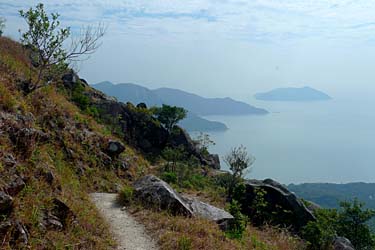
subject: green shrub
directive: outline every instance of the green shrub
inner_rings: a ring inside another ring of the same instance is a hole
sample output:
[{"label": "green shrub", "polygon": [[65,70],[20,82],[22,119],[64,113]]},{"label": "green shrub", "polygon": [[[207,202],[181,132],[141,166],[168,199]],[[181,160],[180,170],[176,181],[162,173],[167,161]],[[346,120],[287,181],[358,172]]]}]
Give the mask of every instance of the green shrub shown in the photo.
[{"label": "green shrub", "polygon": [[324,249],[329,249],[331,243],[334,237],[337,235],[348,238],[357,250],[369,250],[375,248],[375,244],[374,235],[366,223],[375,215],[375,211],[370,209],[365,209],[364,204],[355,199],[351,202],[340,202],[340,210],[332,209],[323,209],[315,211],[316,221],[311,221],[303,228],[302,233],[303,238],[310,242],[309,249],[316,250]]},{"label": "green shrub", "polygon": [[119,202],[123,205],[127,205],[131,204],[132,200],[133,200],[133,196],[134,190],[132,187],[128,186],[124,186],[119,193],[118,198]]},{"label": "green shrub", "polygon": [[178,243],[178,249],[181,250],[188,250],[192,249],[192,243],[191,239],[185,236],[183,236],[179,238]]},{"label": "green shrub", "polygon": [[90,101],[89,97],[84,94],[85,88],[83,84],[77,83],[74,87],[73,91],[72,92],[72,101],[74,101],[82,110],[86,110],[88,107]]},{"label": "green shrub", "polygon": [[230,204],[228,209],[230,214],[234,217],[234,219],[229,225],[229,229],[226,233],[226,235],[230,238],[240,239],[245,231],[247,226],[248,218],[244,215],[241,212],[241,206],[236,200],[232,200]]},{"label": "green shrub", "polygon": [[326,209],[319,209],[314,212],[317,220],[315,221],[311,221],[303,228],[302,233],[302,237],[309,242],[309,249],[314,250],[323,250],[330,249],[332,240],[335,237],[337,224],[338,215],[337,210],[333,209],[330,210]]},{"label": "green shrub", "polygon": [[177,182],[177,177],[176,173],[172,172],[163,172],[160,177],[161,177],[161,179],[170,184],[176,184]]}]

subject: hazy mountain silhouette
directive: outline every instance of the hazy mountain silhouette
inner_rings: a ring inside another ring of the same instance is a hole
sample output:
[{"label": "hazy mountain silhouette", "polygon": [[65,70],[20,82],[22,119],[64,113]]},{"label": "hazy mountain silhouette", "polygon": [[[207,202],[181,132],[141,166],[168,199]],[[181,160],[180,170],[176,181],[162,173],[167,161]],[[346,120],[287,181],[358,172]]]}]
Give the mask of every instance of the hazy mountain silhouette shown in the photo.
[{"label": "hazy mountain silhouette", "polygon": [[[142,86],[130,83],[113,84],[113,83],[106,81],[97,84],[91,85],[95,88],[101,91],[110,96],[116,97],[120,101],[125,102],[130,102],[136,105],[139,103],[144,102],[148,107],[155,106],[161,106],[164,102],[164,104],[175,105],[164,101],[156,94],[151,90]],[[209,131],[216,130],[214,131],[226,130],[227,126],[223,123],[209,120],[199,117],[188,109],[188,114],[186,118],[179,123],[184,128],[190,131]]]},{"label": "hazy mountain silhouette", "polygon": [[228,97],[224,98],[205,98],[191,93],[176,89],[166,88],[160,88],[152,91],[158,96],[166,103],[171,105],[180,106],[185,108],[197,114],[202,115],[233,115],[256,114],[266,114],[268,113],[265,109],[257,108],[246,103],[234,100]]},{"label": "hazy mountain silhouette", "polygon": [[331,97],[325,93],[307,86],[306,87],[296,88],[288,87],[290,88],[278,88],[267,92],[255,94],[255,98],[259,100],[272,101],[310,101],[329,100],[332,98]]}]

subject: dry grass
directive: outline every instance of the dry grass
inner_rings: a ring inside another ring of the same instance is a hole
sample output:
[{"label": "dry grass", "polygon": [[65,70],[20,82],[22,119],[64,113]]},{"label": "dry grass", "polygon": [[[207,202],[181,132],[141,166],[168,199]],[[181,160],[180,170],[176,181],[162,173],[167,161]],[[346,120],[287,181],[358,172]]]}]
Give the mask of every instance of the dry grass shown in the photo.
[{"label": "dry grass", "polygon": [[297,238],[292,236],[286,231],[268,227],[261,230],[248,225],[242,240],[228,239],[215,223],[203,219],[195,218],[188,218],[180,216],[172,216],[168,214],[142,209],[133,208],[132,213],[138,220],[145,224],[148,230],[154,233],[154,236],[157,240],[162,250],[188,250],[193,249],[210,250],[214,249],[221,250],[249,249],[260,250],[301,250],[305,249],[304,243]]},{"label": "dry grass", "polygon": [[[108,226],[100,216],[96,209],[87,196],[90,191],[113,191],[116,184],[122,185],[125,181],[119,178],[111,166],[104,168],[97,156],[101,143],[109,138],[117,139],[109,134],[105,134],[106,128],[84,113],[67,99],[65,95],[56,90],[57,83],[41,88],[26,96],[19,89],[18,80],[27,79],[34,73],[30,69],[27,56],[19,44],[7,38],[0,37],[0,112],[14,116],[18,114],[26,115],[30,112],[35,119],[28,127],[41,130],[50,138],[46,141],[34,141],[28,146],[31,154],[26,154],[15,148],[7,133],[0,132],[0,189],[7,184],[15,172],[28,179],[26,187],[19,194],[14,197],[14,207],[11,217],[20,221],[27,229],[29,233],[29,249],[114,249],[116,245],[112,238]],[[45,230],[40,224],[43,212],[52,208],[52,202],[53,198],[58,198],[68,205],[76,217],[77,223],[69,224],[62,230]],[[17,249],[21,246],[10,243],[10,234],[0,235],[0,249]],[[140,163],[145,164],[144,158],[128,148],[127,151],[131,166]],[[14,155],[18,163],[13,167],[5,167],[3,159],[8,154]],[[52,185],[47,183],[44,178],[38,174],[44,171],[51,171],[55,177]],[[62,138],[64,142],[76,155],[75,160],[67,156],[58,137]],[[81,138],[83,131],[87,131],[87,141]],[[79,172],[80,167],[84,167],[84,172]]]}]

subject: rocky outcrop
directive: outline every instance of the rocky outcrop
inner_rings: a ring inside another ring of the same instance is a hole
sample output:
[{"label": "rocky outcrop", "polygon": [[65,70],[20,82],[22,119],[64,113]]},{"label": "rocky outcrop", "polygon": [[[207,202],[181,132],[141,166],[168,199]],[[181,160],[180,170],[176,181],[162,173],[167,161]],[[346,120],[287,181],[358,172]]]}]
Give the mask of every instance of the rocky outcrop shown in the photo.
[{"label": "rocky outcrop", "polygon": [[180,214],[188,216],[195,216],[214,221],[219,224],[221,228],[225,229],[230,221],[233,220],[233,216],[227,212],[221,209],[200,201],[198,199],[185,196],[183,196],[178,193],[165,182],[154,176],[148,175],[136,181],[134,185],[135,191],[134,197],[146,205],[155,207],[161,209],[168,210],[174,214]]},{"label": "rocky outcrop", "polygon": [[135,193],[134,194],[137,199],[146,205],[155,207],[159,209],[168,210],[174,214],[180,214],[188,216],[192,216],[193,212],[178,193],[165,182],[154,176],[148,175],[136,181],[134,184]]},{"label": "rocky outcrop", "polygon": [[186,151],[197,158],[203,165],[209,166],[214,169],[220,169],[220,160],[218,155],[214,154],[206,154],[201,152],[201,151],[193,141],[189,135],[186,131],[178,127],[174,130],[176,130],[172,136],[170,140],[171,140],[171,144],[176,147],[183,145]]},{"label": "rocky outcrop", "polygon": [[123,132],[124,139],[127,143],[141,149],[144,153],[158,155],[167,146],[177,147],[182,146],[190,155],[194,156],[199,160],[201,164],[216,169],[220,169],[220,161],[218,155],[205,154],[200,151],[187,133],[182,129],[176,126],[176,130],[171,136],[168,132],[156,119],[147,112],[141,111],[148,107],[140,103],[137,107],[136,107],[130,103],[125,104],[117,101],[113,98],[107,96],[99,91],[91,89],[85,94],[90,98],[91,104],[89,104],[97,109],[102,120],[105,121]]},{"label": "rocky outcrop", "polygon": [[333,250],[355,250],[354,247],[348,239],[343,237],[336,237],[333,242]]},{"label": "rocky outcrop", "polygon": [[[290,227],[296,231],[298,231],[310,221],[316,220],[311,211],[292,193],[284,186],[277,182],[271,179],[267,179],[262,181],[256,180],[249,180],[245,182],[245,191],[243,196],[239,198],[239,200],[242,206],[243,213],[251,217],[255,224],[271,223],[280,225]],[[262,211],[258,211],[257,208],[259,209],[259,204],[255,204],[259,202],[259,192],[262,192],[261,199],[264,204],[260,204],[262,207]]]}]

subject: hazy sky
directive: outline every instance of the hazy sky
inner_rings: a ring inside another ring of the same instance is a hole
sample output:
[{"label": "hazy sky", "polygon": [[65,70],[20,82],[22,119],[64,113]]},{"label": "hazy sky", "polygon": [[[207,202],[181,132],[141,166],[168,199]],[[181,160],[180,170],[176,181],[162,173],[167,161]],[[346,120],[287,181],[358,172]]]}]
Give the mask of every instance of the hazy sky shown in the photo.
[{"label": "hazy sky", "polygon": [[[108,25],[108,31],[103,41],[103,45],[93,57],[81,65],[80,75],[91,83],[106,80],[117,82],[133,82],[152,88],[164,86],[180,88],[207,96],[229,96],[248,101],[255,92],[283,86],[301,86],[308,85],[322,90],[335,97],[340,98],[353,94],[373,97],[375,88],[375,1],[363,0],[190,0],[131,0],[127,1],[113,0],[61,0],[57,1],[44,1],[47,11],[60,12],[62,24],[73,27],[104,22]],[[24,22],[18,15],[18,10],[34,6],[40,1],[23,0],[6,1],[0,0],[0,15],[7,18],[6,35],[17,38],[19,28],[25,28]]]}]

